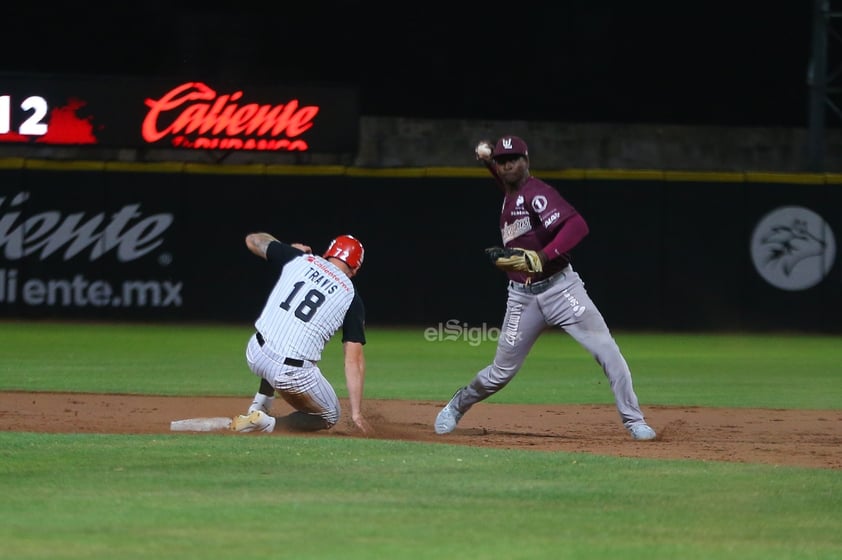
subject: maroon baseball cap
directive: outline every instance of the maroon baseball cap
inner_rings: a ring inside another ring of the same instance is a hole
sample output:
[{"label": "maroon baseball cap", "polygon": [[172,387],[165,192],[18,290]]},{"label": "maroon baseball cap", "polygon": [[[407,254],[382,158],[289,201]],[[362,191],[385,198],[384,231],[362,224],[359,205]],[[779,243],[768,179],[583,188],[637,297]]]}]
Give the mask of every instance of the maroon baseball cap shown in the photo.
[{"label": "maroon baseball cap", "polygon": [[492,157],[494,158],[507,155],[520,155],[528,157],[528,148],[526,143],[520,138],[516,136],[503,136],[497,142],[492,153]]}]

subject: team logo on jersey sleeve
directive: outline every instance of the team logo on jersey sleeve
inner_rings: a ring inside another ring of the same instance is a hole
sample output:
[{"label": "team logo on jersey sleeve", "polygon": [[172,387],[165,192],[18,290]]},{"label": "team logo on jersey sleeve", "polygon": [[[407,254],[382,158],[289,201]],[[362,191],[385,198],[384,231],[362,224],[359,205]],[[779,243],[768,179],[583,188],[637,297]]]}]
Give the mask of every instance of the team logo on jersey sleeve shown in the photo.
[{"label": "team logo on jersey sleeve", "polygon": [[548,203],[546,197],[542,195],[538,195],[533,198],[531,204],[533,209],[536,213],[540,213],[544,211],[547,207]]}]

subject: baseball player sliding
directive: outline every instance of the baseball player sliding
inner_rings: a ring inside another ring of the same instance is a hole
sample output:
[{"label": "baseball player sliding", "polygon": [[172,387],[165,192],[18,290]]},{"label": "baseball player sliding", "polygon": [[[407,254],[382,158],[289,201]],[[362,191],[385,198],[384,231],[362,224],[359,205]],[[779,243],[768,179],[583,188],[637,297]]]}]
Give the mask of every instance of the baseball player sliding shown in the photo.
[{"label": "baseball player sliding", "polygon": [[[246,350],[246,360],[251,371],[262,379],[247,414],[234,417],[229,428],[237,432],[272,432],[280,423],[293,430],[311,431],[331,428],[339,421],[341,409],[338,397],[318,366],[325,345],[341,326],[343,334],[344,367],[352,422],[364,434],[372,431],[361,410],[365,371],[363,346],[366,342],[364,305],[351,280],[358,272],[364,260],[364,247],[351,235],[342,235],[333,239],[323,257],[315,256],[307,245],[282,243],[268,233],[251,233],[246,238],[246,245],[252,253],[263,258],[281,272],[255,324],[256,333],[250,337]],[[294,409],[293,413],[281,418],[269,415],[276,391]]]},{"label": "baseball player sliding", "polygon": [[633,387],[630,370],[599,310],[590,298],[578,273],[572,269],[569,252],[590,232],[584,218],[550,185],[530,175],[528,147],[523,140],[515,136],[504,136],[492,147],[489,142],[480,142],[476,148],[476,157],[485,164],[505,194],[499,223],[503,246],[486,249],[495,266],[506,272],[509,280],[507,306],[493,362],[478,372],[467,386],[460,388],[436,417],[434,428],[437,434],[449,434],[473,405],[488,398],[503,388],[515,377],[540,334],[549,326],[562,328],[593,355],[609,380],[622,423],[634,440],[653,440],[657,433],[646,423]]}]

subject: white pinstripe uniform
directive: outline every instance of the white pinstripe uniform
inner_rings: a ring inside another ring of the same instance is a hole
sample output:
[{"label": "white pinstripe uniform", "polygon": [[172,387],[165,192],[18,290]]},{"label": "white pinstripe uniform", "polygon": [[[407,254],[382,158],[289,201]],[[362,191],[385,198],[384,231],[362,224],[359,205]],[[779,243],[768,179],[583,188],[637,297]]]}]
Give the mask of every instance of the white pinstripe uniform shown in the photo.
[{"label": "white pinstripe uniform", "polygon": [[[287,262],[262,311],[255,324],[263,345],[256,334],[250,339],[246,351],[247,362],[252,372],[269,382],[282,397],[298,411],[321,417],[327,429],[336,424],[340,416],[340,403],[335,391],[318,366],[325,345],[341,326],[355,295],[355,289],[350,279],[337,267],[322,257],[308,254],[303,254]],[[303,361],[303,365],[289,365],[291,361]]]}]

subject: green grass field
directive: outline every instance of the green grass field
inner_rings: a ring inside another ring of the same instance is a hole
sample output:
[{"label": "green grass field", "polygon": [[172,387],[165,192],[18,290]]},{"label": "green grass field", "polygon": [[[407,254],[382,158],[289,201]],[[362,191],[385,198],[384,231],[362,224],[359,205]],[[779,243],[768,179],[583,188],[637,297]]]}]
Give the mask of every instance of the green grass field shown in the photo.
[{"label": "green grass field", "polygon": [[[0,559],[294,558],[299,559],[537,559],[842,559],[842,471],[711,462],[628,459],[556,452],[494,450],[486,448],[348,438],[218,437],[198,434],[132,435],[0,433]],[[247,326],[1,322],[0,390],[61,391],[179,395],[252,395],[255,379],[245,366],[244,345],[252,330]],[[822,409],[842,410],[842,337],[783,335],[681,335],[614,333],[635,375],[635,386],[643,404]],[[492,358],[494,341],[429,341],[419,329],[372,328],[369,332],[367,398],[443,401]],[[562,333],[549,333],[540,340],[519,376],[491,401],[514,403],[610,403],[612,395],[592,358]],[[339,342],[330,342],[321,365],[341,396],[345,396]]]}]

